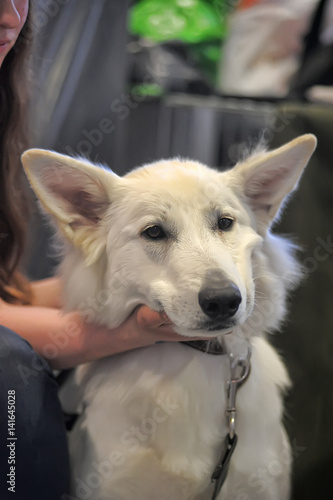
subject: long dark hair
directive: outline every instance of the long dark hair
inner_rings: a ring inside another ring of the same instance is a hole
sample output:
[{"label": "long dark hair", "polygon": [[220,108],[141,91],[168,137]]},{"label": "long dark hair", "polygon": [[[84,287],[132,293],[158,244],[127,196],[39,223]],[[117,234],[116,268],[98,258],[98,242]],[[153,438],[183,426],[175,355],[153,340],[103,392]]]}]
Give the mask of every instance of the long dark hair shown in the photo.
[{"label": "long dark hair", "polygon": [[32,13],[30,7],[27,19],[15,44],[4,60],[0,70],[0,298],[8,302],[26,304],[30,302],[29,282],[19,273],[18,269],[24,248],[29,211],[29,198],[26,180],[20,161],[20,155],[27,147],[29,142],[28,133],[28,108],[29,74],[30,57],[32,41]]}]

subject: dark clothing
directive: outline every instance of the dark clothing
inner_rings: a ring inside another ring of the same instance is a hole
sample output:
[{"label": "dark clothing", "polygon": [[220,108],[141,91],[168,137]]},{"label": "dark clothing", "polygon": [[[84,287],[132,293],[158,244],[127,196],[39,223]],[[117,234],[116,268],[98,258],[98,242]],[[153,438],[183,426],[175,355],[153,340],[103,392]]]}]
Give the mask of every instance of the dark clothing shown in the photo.
[{"label": "dark clothing", "polygon": [[0,500],[60,500],[67,497],[69,489],[69,464],[65,428],[61,409],[57,394],[57,384],[47,362],[37,354],[27,342],[9,329],[0,326]]}]

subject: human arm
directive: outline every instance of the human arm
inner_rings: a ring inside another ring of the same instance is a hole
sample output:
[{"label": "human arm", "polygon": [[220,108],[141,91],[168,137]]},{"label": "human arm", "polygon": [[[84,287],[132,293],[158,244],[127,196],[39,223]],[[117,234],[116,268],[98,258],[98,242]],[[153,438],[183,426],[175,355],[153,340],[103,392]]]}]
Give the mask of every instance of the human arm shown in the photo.
[{"label": "human arm", "polygon": [[21,306],[8,304],[0,300],[0,323],[16,332],[28,341],[38,353],[48,360],[53,369],[63,369],[72,367],[85,362],[96,360],[100,358],[129,350],[154,344],[158,341],[180,341],[185,339],[173,331],[172,326],[165,315],[156,312],[145,306],[138,307],[125,322],[117,328],[109,329],[103,326],[86,323],[78,312],[63,313],[59,310],[53,308],[32,306]]},{"label": "human arm", "polygon": [[62,290],[61,279],[58,277],[50,277],[42,280],[34,281],[30,283],[33,298],[32,301],[32,305],[35,306],[55,308],[59,308],[62,306],[61,301],[61,288]]}]

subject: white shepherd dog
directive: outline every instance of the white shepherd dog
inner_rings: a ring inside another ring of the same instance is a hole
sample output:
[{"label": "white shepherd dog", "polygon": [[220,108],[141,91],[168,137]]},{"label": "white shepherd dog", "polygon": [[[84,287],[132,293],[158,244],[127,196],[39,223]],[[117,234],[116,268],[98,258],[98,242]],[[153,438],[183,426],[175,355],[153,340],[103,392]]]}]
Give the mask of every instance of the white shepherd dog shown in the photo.
[{"label": "white shepherd dog", "polygon": [[[43,150],[29,150],[23,156],[23,164],[32,185],[47,212],[52,215],[66,243],[66,254],[62,265],[66,309],[80,309],[87,319],[112,327],[119,325],[140,303],[165,312],[174,324],[174,330],[185,337],[211,338],[215,355],[181,343],[161,343],[77,367],[62,396],[65,410],[80,413],[69,438],[72,472],[72,495],[63,499],[124,500],[286,500],[289,496],[292,455],[282,423],[283,413],[282,394],[289,384],[288,375],[278,355],[265,339],[266,333],[277,329],[285,315],[287,294],[297,283],[301,270],[293,255],[294,247],[289,241],[271,233],[270,229],[289,193],[294,190],[317,142],[313,135],[305,135],[272,152],[259,152],[228,171],[220,172],[196,162],[181,159],[163,160],[137,169],[122,177],[86,161]],[[226,477],[224,484],[218,480],[220,468]],[[247,378],[251,351],[251,371]],[[241,388],[240,379],[247,379]]]}]

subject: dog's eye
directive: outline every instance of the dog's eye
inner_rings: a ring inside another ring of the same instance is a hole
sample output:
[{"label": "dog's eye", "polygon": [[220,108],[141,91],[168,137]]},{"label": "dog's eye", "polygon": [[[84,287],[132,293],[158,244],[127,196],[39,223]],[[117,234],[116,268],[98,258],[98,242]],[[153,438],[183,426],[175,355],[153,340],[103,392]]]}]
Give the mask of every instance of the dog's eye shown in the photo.
[{"label": "dog's eye", "polygon": [[233,225],[234,221],[234,220],[228,217],[223,217],[219,219],[218,224],[219,229],[223,231],[230,230]]},{"label": "dog's eye", "polygon": [[157,225],[153,225],[153,226],[148,227],[142,234],[147,237],[151,239],[159,240],[165,238],[166,236],[165,232],[164,231],[161,227]]}]

